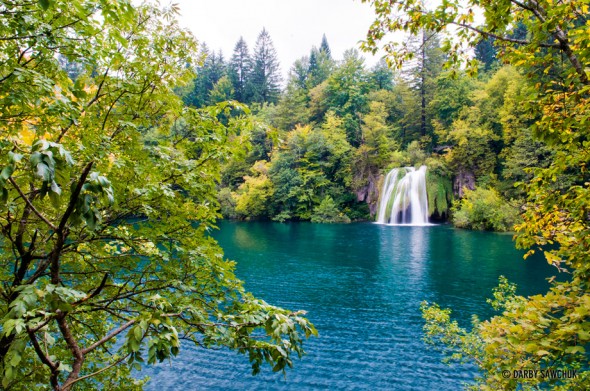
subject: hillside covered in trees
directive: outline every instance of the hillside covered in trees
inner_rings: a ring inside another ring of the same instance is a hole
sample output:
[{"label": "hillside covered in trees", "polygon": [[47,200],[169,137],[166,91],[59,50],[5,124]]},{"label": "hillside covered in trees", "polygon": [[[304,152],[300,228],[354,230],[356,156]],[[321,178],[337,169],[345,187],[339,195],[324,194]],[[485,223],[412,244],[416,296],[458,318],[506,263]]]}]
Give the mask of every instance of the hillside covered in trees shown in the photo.
[{"label": "hillside covered in trees", "polygon": [[476,58],[483,65],[478,77],[442,65],[448,60],[437,34],[425,30],[409,42],[412,58],[400,71],[392,71],[383,60],[370,68],[356,49],[347,50],[339,61],[335,59],[325,35],[309,53],[292,64],[286,81],[281,85],[280,66],[269,32],[263,29],[251,53],[246,42],[240,38],[229,60],[203,45],[201,51],[205,57],[192,86],[181,92],[185,103],[198,107],[227,100],[236,100],[249,106],[255,118],[251,133],[251,147],[246,153],[237,155],[224,167],[219,192],[222,213],[226,218],[288,220],[309,220],[317,222],[344,222],[374,218],[383,174],[395,167],[427,165],[431,220],[444,221],[452,215],[456,226],[490,230],[510,230],[516,220],[525,193],[514,184],[531,178],[527,168],[545,166],[552,152],[537,141],[533,141],[530,126],[536,119],[522,104],[534,87],[512,66],[501,66],[490,40],[484,40],[475,48]]}]

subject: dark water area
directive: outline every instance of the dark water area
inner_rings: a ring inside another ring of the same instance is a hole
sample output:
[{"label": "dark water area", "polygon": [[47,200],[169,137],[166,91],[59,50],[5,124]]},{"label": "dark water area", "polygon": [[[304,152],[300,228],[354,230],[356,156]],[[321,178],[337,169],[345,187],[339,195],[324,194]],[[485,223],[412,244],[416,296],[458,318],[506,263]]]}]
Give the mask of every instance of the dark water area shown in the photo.
[{"label": "dark water area", "polygon": [[286,378],[267,369],[253,378],[247,357],[225,350],[203,350],[187,344],[172,362],[145,369],[139,375],[151,376],[147,390],[389,390],[458,390],[475,376],[475,368],[466,366],[451,366],[441,363],[442,355],[423,342],[422,321],[419,306],[424,299],[451,308],[455,319],[463,326],[469,326],[472,313],[486,319],[494,314],[486,302],[501,275],[518,284],[518,293],[524,295],[542,293],[549,287],[546,278],[556,273],[540,256],[522,260],[522,252],[515,250],[511,235],[460,230],[448,226],[396,227],[365,223],[337,225],[303,223],[221,222],[219,231],[214,234],[224,249],[227,258],[237,261],[237,275],[246,282],[246,288],[269,303],[294,310],[304,309],[320,333],[319,337],[310,339],[306,346],[307,356],[295,362],[295,368],[288,371]]}]

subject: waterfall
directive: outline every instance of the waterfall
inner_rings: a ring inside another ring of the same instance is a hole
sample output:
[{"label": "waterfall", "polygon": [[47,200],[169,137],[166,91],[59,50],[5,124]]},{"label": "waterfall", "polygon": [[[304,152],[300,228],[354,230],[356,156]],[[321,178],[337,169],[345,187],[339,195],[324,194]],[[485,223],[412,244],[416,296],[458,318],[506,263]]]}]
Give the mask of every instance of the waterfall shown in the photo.
[{"label": "waterfall", "polygon": [[377,219],[377,223],[383,224],[400,225],[428,225],[428,202],[426,188],[426,166],[421,166],[417,171],[414,167],[396,168],[390,171],[386,176],[380,196]]}]

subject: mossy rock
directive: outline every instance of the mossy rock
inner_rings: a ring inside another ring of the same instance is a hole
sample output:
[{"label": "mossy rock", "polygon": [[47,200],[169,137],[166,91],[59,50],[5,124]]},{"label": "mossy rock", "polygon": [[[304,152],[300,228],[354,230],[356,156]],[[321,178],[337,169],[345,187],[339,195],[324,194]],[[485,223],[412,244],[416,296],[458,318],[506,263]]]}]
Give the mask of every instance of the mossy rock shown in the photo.
[{"label": "mossy rock", "polygon": [[427,171],[426,176],[426,188],[428,197],[429,215],[432,218],[442,220],[448,220],[450,210],[453,200],[453,188],[451,178],[441,176],[437,174]]}]

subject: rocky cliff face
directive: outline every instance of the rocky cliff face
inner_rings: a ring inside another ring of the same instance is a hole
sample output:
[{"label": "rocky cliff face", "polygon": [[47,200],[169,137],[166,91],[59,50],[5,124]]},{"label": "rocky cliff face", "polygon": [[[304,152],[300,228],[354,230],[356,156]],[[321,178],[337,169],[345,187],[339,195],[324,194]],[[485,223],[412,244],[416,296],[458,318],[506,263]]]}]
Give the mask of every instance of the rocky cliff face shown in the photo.
[{"label": "rocky cliff face", "polygon": [[459,198],[463,198],[464,188],[471,190],[475,190],[475,175],[470,171],[464,170],[460,170],[455,177],[453,184],[453,193]]},{"label": "rocky cliff face", "polygon": [[379,192],[383,177],[378,173],[370,172],[363,178],[358,177],[354,179],[357,186],[355,186],[355,193],[358,201],[367,203],[369,207],[371,217],[374,217],[377,211],[379,196]]}]

